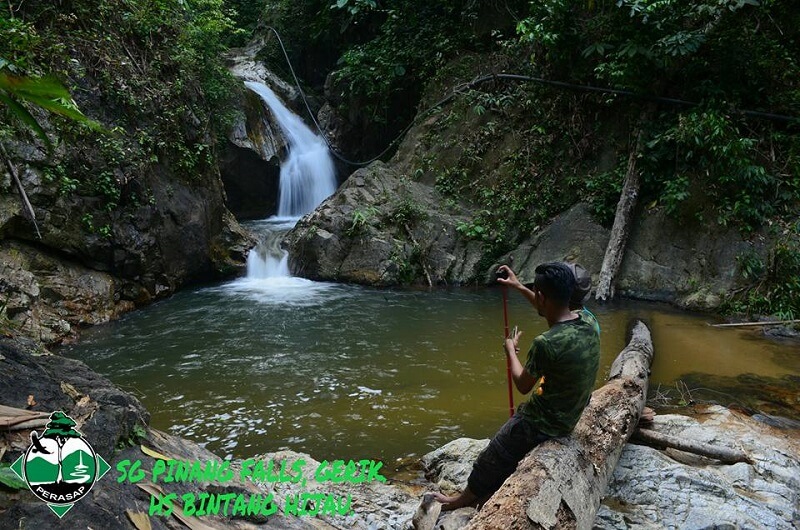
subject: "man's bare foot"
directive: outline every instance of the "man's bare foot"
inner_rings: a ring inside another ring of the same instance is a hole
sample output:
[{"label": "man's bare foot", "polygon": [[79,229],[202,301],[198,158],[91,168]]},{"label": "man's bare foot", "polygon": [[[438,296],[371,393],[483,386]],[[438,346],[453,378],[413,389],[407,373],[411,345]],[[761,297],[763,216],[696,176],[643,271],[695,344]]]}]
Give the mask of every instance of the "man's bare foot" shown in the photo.
[{"label": "man's bare foot", "polygon": [[455,501],[458,496],[447,496],[442,493],[438,492],[433,492],[433,498],[437,501],[442,504],[448,504]]},{"label": "man's bare foot", "polygon": [[639,419],[639,425],[649,425],[653,423],[655,415],[655,411],[648,407],[644,407]]},{"label": "man's bare foot", "polygon": [[466,506],[473,505],[477,502],[477,498],[468,488],[458,496],[445,496],[444,494],[436,492],[434,494],[434,499],[442,504],[442,511],[451,511]]}]

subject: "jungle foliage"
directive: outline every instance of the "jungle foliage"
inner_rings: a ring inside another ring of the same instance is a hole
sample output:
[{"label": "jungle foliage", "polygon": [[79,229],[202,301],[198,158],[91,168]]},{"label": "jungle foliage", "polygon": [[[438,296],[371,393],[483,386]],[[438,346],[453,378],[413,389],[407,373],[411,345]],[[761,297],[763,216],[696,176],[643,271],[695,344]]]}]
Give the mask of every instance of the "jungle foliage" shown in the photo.
[{"label": "jungle foliage", "polygon": [[[563,0],[532,1],[529,16],[517,24],[521,40],[529,46],[533,64],[545,75],[562,80],[696,102],[697,106],[651,104],[659,112],[647,124],[647,144],[642,156],[648,200],[656,200],[672,213],[705,217],[724,225],[733,224],[747,233],[762,225],[770,216],[792,214],[800,196],[799,120],[777,122],[745,116],[737,109],[747,109],[794,117],[800,116],[800,65],[796,52],[800,38],[800,14],[793,2],[778,0],[633,0],[574,2]],[[613,98],[618,108],[634,103]],[[597,210],[608,212],[609,203],[600,203]]]},{"label": "jungle foliage", "polygon": [[[459,152],[440,161],[422,159],[416,170],[432,178],[447,200],[471,202],[477,215],[460,229],[463,234],[490,242],[497,253],[576,200],[588,201],[601,221],[610,225],[636,127],[644,129],[644,148],[638,154],[644,177],[641,204],[662,208],[677,218],[731,226],[749,235],[768,225],[793,227],[800,204],[800,125],[797,119],[777,121],[743,115],[741,108],[792,117],[800,116],[800,11],[793,0],[506,0],[479,2],[404,0],[11,0],[0,13],[0,71],[6,78],[55,79],[70,91],[75,103],[108,131],[91,130],[58,117],[49,118],[48,134],[85,146],[64,166],[50,170],[47,177],[58,181],[60,190],[100,196],[106,210],[126,199],[118,169],[133,175],[158,164],[188,178],[215,166],[217,139],[232,119],[230,98],[237,88],[224,66],[222,54],[232,46],[243,45],[260,25],[278,28],[305,86],[319,93],[329,76],[330,101],[363,133],[362,144],[377,138],[386,145],[429,100],[478,75],[501,71],[528,74],[579,85],[629,90],[643,98],[577,92],[538,85],[488,84],[460,94],[460,102],[440,113],[425,139],[428,151]],[[31,123],[5,101],[0,140],[31,133]],[[268,37],[262,54],[272,68],[287,75],[285,61],[274,39]],[[43,115],[2,86],[0,93],[38,120]],[[775,276],[767,263],[756,294],[764,295]],[[462,119],[471,129],[458,138],[446,131]],[[693,102],[692,106],[652,102],[651,95]],[[451,65],[473,56],[484,59],[460,72]],[[776,253],[775,263],[791,261],[795,247],[787,243],[789,251]],[[503,137],[506,144],[494,150],[490,145]],[[71,109],[73,101],[60,94],[61,102]],[[95,215],[85,224],[103,226]],[[482,171],[491,162],[498,170]]]},{"label": "jungle foliage", "polygon": [[[62,166],[44,169],[48,179],[58,179],[59,189],[103,198],[103,209],[114,210],[125,193],[132,175],[142,175],[155,165],[162,165],[181,178],[191,179],[215,166],[215,136],[224,133],[232,118],[230,99],[237,89],[221,58],[227,41],[238,32],[221,0],[152,0],[142,1],[78,0],[40,1],[8,2],[8,9],[0,10],[0,73],[7,79],[24,80],[35,94],[5,91],[12,103],[0,111],[6,113],[0,131],[0,140],[35,132],[41,140],[50,139],[72,145]],[[91,120],[83,119],[79,109],[89,112]],[[45,116],[43,108],[61,116]]]}]

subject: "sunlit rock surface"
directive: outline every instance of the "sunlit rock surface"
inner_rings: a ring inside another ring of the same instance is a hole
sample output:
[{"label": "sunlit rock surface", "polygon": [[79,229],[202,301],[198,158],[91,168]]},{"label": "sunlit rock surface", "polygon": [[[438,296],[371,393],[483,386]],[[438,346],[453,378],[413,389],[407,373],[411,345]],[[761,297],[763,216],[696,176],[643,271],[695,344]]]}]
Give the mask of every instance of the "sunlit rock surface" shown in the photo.
[{"label": "sunlit rock surface", "polygon": [[677,415],[656,416],[654,430],[706,443],[740,448],[753,460],[753,464],[742,463],[723,465],[711,460],[672,450],[660,451],[644,446],[628,445],[623,452],[596,520],[596,528],[608,529],[625,528],[777,528],[793,529],[800,520],[800,444],[797,438],[798,430],[778,430],[722,407],[714,406],[695,418]]}]

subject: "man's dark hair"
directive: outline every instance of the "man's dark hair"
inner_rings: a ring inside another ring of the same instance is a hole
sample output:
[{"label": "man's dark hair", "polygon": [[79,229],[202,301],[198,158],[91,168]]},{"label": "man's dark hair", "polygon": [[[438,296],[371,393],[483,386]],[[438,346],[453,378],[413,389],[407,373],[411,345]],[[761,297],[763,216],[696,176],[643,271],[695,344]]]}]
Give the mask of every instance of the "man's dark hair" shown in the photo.
[{"label": "man's dark hair", "polygon": [[570,268],[564,262],[552,262],[541,264],[536,267],[533,285],[536,289],[544,294],[544,296],[563,306],[568,306],[576,284],[575,276]]}]

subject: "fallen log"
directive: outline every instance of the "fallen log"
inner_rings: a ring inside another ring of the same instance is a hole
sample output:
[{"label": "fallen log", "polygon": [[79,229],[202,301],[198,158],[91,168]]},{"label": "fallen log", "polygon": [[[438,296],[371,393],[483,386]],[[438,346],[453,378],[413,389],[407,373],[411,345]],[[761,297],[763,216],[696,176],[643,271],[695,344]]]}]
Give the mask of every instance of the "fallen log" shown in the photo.
[{"label": "fallen log", "polygon": [[727,447],[711,445],[694,440],[684,439],[647,429],[638,428],[631,437],[631,442],[649,446],[661,450],[671,448],[690,453],[718,460],[723,463],[730,464],[741,462],[753,463],[743,451]]},{"label": "fallen log", "polygon": [[647,395],[649,370],[653,356],[653,348],[649,328],[637,321],[631,332],[629,343],[612,364],[608,383],[594,392],[575,429],[569,437],[553,439],[535,448],[521,461],[516,470],[487,502],[467,527],[474,530],[487,529],[591,528],[605,490],[625,444],[635,429]]},{"label": "fallen log", "polygon": [[769,321],[757,322],[759,321],[751,322],[732,323],[716,324],[708,324],[712,327],[755,327],[759,326],[780,325],[800,324],[800,319],[794,319],[792,320]]}]

